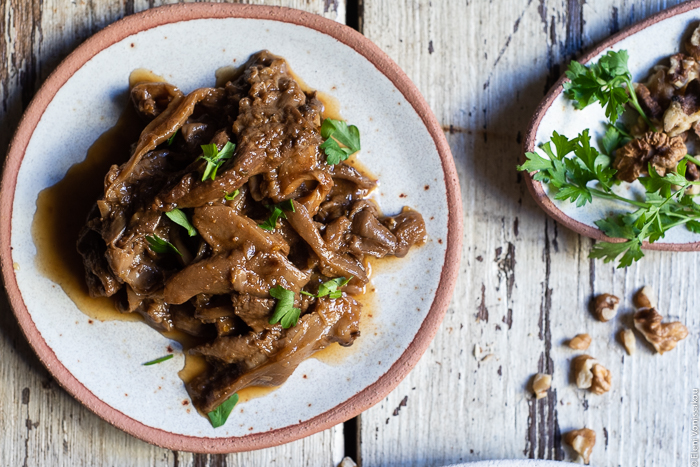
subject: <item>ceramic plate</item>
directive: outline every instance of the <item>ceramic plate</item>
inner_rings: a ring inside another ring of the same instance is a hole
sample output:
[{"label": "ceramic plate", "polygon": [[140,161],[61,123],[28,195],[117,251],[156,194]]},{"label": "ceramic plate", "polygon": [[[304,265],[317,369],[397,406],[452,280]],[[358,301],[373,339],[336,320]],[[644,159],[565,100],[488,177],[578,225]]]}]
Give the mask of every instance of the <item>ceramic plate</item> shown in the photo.
[{"label": "ceramic plate", "polygon": [[[667,63],[668,57],[682,50],[683,39],[689,34],[691,26],[695,27],[700,19],[700,1],[694,0],[659,13],[611,37],[579,60],[583,64],[596,61],[609,50],[627,50],[629,54],[629,68],[635,81],[645,81],[652,67],[660,63]],[[581,110],[575,110],[571,101],[563,95],[563,76],[543,100],[534,116],[524,142],[525,151],[529,151],[550,140],[553,130],[572,138],[587,128],[591,128],[592,142],[598,148],[597,141],[605,132],[605,114],[598,103]],[[540,206],[551,216],[564,225],[581,234],[600,240],[611,241],[595,226],[594,221],[607,217],[609,212],[619,212],[620,205],[612,201],[597,199],[581,208],[577,208],[573,202],[555,200],[548,187],[527,176],[526,180],[533,196]],[[645,248],[664,250],[700,250],[700,241],[697,235],[684,228],[677,228],[669,231],[664,238],[652,244],[645,244]],[[622,193],[628,190],[638,193],[645,193],[640,183],[636,181],[632,184],[624,184],[617,188]]]},{"label": "ceramic plate", "polygon": [[[462,232],[459,186],[451,154],[440,127],[419,92],[394,62],[363,36],[346,27],[317,16],[289,9],[221,4],[194,4],[163,7],[125,18],[90,38],[65,60],[40,89],[21,122],[9,151],[1,192],[2,269],[12,306],[31,345],[59,383],[81,402],[109,422],[143,440],[172,449],[201,452],[226,452],[256,449],[292,441],[349,419],[382,399],[405,377],[431,342],[450,300],[459,264]],[[141,366],[143,362],[160,355],[171,342],[141,322],[106,321],[90,323],[63,291],[37,271],[31,226],[39,191],[59,181],[71,165],[81,161],[96,138],[115,123],[126,102],[128,77],[132,70],[145,67],[187,91],[213,84],[215,69],[240,63],[262,48],[284,57],[309,86],[334,96],[340,103],[341,115],[361,129],[363,149],[358,159],[382,181],[376,197],[385,213],[397,213],[405,204],[424,214],[430,241],[374,275],[377,293],[374,318],[357,341],[351,357],[333,365],[313,358],[305,361],[279,390],[238,405],[225,426],[217,429],[183,402],[189,398],[177,374],[185,362],[182,353],[157,366]]]}]

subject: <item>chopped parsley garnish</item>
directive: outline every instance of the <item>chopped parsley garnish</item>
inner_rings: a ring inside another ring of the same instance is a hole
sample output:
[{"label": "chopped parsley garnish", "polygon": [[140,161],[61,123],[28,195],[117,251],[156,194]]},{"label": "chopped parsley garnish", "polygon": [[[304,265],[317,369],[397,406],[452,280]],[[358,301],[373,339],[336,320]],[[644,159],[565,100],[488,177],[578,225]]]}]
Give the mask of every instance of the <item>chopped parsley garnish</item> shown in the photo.
[{"label": "chopped parsley garnish", "polygon": [[[692,231],[700,234],[700,207],[685,190],[692,185],[700,185],[700,181],[696,182],[688,181],[685,177],[688,160],[694,162],[692,157],[688,156],[677,165],[676,172],[668,171],[662,178],[650,163],[648,169],[649,175],[638,179],[645,189],[645,199],[641,201],[619,195],[611,189],[615,182],[614,177],[617,171],[610,166],[611,158],[591,147],[589,131],[585,130],[573,140],[554,132],[550,141],[540,147],[549,158],[544,158],[534,152],[526,153],[527,161],[517,169],[535,173],[533,179],[550,184],[555,190],[554,198],[558,200],[568,200],[580,207],[592,201],[594,197],[618,201],[630,206],[632,210],[596,221],[596,225],[609,237],[624,239],[621,243],[597,242],[590,253],[590,258],[602,258],[606,264],[619,258],[618,268],[627,267],[644,256],[641,248],[644,241],[652,243],[662,238],[669,229],[684,224]],[[620,142],[614,142],[614,136],[606,134],[609,140],[602,145],[612,148]],[[550,146],[553,142],[555,150]]]},{"label": "chopped parsley garnish", "polygon": [[296,325],[300,316],[301,310],[293,306],[295,296],[294,292],[278,285],[270,289],[270,295],[278,300],[272,317],[268,323],[273,324],[280,323],[285,330]]},{"label": "chopped parsley garnish", "polygon": [[177,134],[179,130],[176,130],[168,139],[166,143],[168,145],[166,146],[171,146],[173,144],[175,137]]},{"label": "chopped parsley garnish", "polygon": [[214,180],[218,169],[224,162],[232,157],[235,149],[235,144],[228,141],[220,152],[215,144],[213,143],[206,145],[202,145],[203,155],[199,157],[207,162],[202,178],[202,182],[208,179]]},{"label": "chopped parsley garnish", "polygon": [[611,123],[615,124],[620,116],[624,111],[624,105],[629,102],[632,106],[642,117],[652,131],[656,131],[655,127],[647,117],[639,104],[632,81],[632,76],[628,68],[628,54],[625,49],[618,52],[609,51],[596,62],[587,67],[576,61],[571,62],[565,76],[571,80],[564,83],[564,93],[575,102],[575,107],[580,110],[595,102],[599,101]]},{"label": "chopped parsley garnish", "polygon": [[350,278],[346,279],[343,277],[332,279],[324,283],[319,286],[318,293],[315,295],[305,291],[300,292],[305,295],[319,298],[327,296],[332,299],[336,299],[341,297],[343,293],[339,289],[347,285],[352,278],[352,275]]},{"label": "chopped parsley garnish", "polygon": [[177,208],[175,208],[169,212],[165,213],[168,218],[177,224],[181,226],[187,230],[189,236],[192,237],[197,235],[197,231],[188,219],[185,213]]},{"label": "chopped parsley garnish", "polygon": [[225,424],[230,414],[238,402],[239,398],[238,394],[236,392],[224,402],[215,409],[207,414],[213,427],[217,428]]},{"label": "chopped parsley garnish", "polygon": [[168,355],[164,356],[153,360],[142,364],[144,366],[148,366],[156,364],[161,363],[168,360],[173,358],[174,357],[173,353]]},{"label": "chopped parsley garnish", "polygon": [[153,236],[146,236],[146,239],[149,244],[150,248],[155,252],[161,254],[165,254],[170,252],[175,253],[182,256],[181,252],[173,245],[169,242],[161,238],[154,234]]},{"label": "chopped parsley garnish", "polygon": [[266,221],[259,225],[259,227],[265,230],[271,231],[276,229],[279,218],[286,218],[284,211],[295,212],[293,201],[290,199],[274,205],[266,206],[272,213]]},{"label": "chopped parsley garnish", "polygon": [[231,201],[237,197],[239,195],[240,191],[239,189],[236,189],[233,193],[229,194],[225,192],[224,193],[224,198],[229,201]]},{"label": "chopped parsley garnish", "polygon": [[321,129],[321,136],[327,140],[318,147],[323,149],[327,157],[326,162],[330,165],[334,165],[349,158],[349,156],[360,150],[360,133],[358,128],[353,125],[348,126],[345,121],[327,118],[323,121]]}]

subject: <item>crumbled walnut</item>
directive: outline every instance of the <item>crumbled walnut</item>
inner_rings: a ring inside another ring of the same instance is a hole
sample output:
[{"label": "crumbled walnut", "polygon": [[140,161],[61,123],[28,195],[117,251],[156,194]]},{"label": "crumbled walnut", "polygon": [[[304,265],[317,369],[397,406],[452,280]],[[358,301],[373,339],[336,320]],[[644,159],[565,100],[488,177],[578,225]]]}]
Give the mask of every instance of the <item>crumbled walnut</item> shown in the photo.
[{"label": "crumbled walnut", "polygon": [[568,346],[572,349],[577,350],[587,350],[590,345],[592,340],[590,335],[586,333],[582,334],[578,334],[568,342]]},{"label": "crumbled walnut", "polygon": [[664,111],[668,106],[676,92],[676,88],[671,83],[667,75],[668,67],[662,66],[656,66],[653,73],[646,83],[637,83],[634,85],[640,101],[640,104],[650,118],[658,121],[662,116]]},{"label": "crumbled walnut", "polygon": [[595,359],[588,355],[582,355],[575,357],[572,361],[572,369],[577,387],[581,389],[586,389],[590,388],[592,392],[599,395],[609,391],[611,386],[611,373]]},{"label": "crumbled walnut", "polygon": [[539,373],[534,376],[532,383],[532,389],[535,395],[538,400],[543,398],[547,396],[547,391],[551,388],[551,384],[552,376],[545,374]]},{"label": "crumbled walnut", "polygon": [[646,132],[642,138],[633,140],[616,151],[616,158],[613,165],[618,170],[617,178],[627,182],[633,182],[642,174],[647,174],[647,167],[650,162],[661,176],[665,175],[667,169],[675,168],[678,162],[688,153],[682,137],[677,136],[672,138],[663,133]]},{"label": "crumbled walnut", "polygon": [[619,337],[628,355],[633,355],[636,350],[636,339],[632,330],[628,329],[624,329],[619,332]]},{"label": "crumbled walnut", "polygon": [[357,467],[357,464],[349,457],[345,457],[338,466],[339,467]]},{"label": "crumbled walnut", "polygon": [[640,331],[649,343],[653,345],[657,352],[662,354],[671,350],[676,346],[679,341],[685,339],[689,333],[687,329],[681,322],[662,323],[663,316],[659,314],[655,308],[641,308],[634,316],[634,322],[636,329]]},{"label": "crumbled walnut", "polygon": [[574,430],[565,434],[563,437],[563,441],[571,446],[577,454],[581,457],[585,464],[589,464],[592,451],[596,441],[596,436],[595,431],[587,428],[581,428],[583,429]]},{"label": "crumbled walnut", "polygon": [[690,38],[685,44],[686,52],[690,55],[696,60],[700,61],[700,26],[694,30],[694,31]]},{"label": "crumbled walnut", "polygon": [[668,79],[676,89],[681,89],[688,85],[692,81],[697,79],[699,74],[700,68],[695,59],[682,53],[679,53],[669,57],[670,67],[667,73]]},{"label": "crumbled walnut", "polygon": [[645,285],[641,289],[637,291],[633,297],[633,303],[636,308],[653,308],[656,306],[653,294],[651,288]]},{"label": "crumbled walnut", "polygon": [[611,372],[601,365],[599,364],[594,364],[592,368],[593,379],[592,380],[591,391],[597,395],[601,395],[609,391],[611,388],[612,377]]},{"label": "crumbled walnut", "polygon": [[[675,98],[668,107],[663,116],[663,127],[665,132],[672,137],[678,136],[687,131],[700,120],[700,113],[696,110],[689,113],[684,110],[684,102],[688,103],[688,100],[682,100]],[[691,104],[686,104],[688,109],[692,109]]]},{"label": "crumbled walnut", "polygon": [[613,295],[607,293],[596,296],[593,302],[592,311],[595,317],[602,322],[607,322],[616,316],[619,305],[619,298]]}]

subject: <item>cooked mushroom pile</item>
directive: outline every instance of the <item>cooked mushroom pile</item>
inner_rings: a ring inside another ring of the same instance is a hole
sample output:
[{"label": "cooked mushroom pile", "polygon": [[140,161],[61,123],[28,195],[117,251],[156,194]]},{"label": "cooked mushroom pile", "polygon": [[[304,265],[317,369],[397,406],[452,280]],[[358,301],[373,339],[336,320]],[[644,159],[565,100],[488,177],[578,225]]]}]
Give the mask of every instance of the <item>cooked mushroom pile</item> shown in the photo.
[{"label": "cooked mushroom pile", "polygon": [[[221,87],[203,88],[186,95],[173,85],[156,81],[137,84],[131,90],[131,100],[145,126],[126,163],[112,166],[105,178],[103,195],[96,203],[76,244],[83,258],[91,296],[113,296],[117,308],[124,313],[140,313],[149,325],[163,331],[179,330],[196,337],[200,343],[189,352],[206,357],[209,368],[189,383],[187,388],[197,409],[207,414],[240,390],[250,385],[277,386],[285,381],[302,360],[333,342],[348,346],[359,336],[360,304],[352,297],[363,293],[369,278],[367,257],[405,256],[411,246],[425,242],[425,226],[420,213],[407,209],[393,217],[383,216],[367,196],[377,183],[343,161],[351,151],[340,137],[326,135],[322,104],[313,92],[304,92],[291,74],[285,60],[264,51],[254,55],[234,78]],[[331,121],[347,130],[345,122]]]},{"label": "cooked mushroom pile", "polygon": [[[685,50],[669,57],[668,64],[661,64],[654,67],[647,81],[643,83],[635,83],[635,91],[639,97],[641,107],[656,127],[657,133],[650,130],[642,120],[631,130],[635,138],[617,151],[614,166],[618,171],[616,175],[621,181],[631,182],[643,175],[648,175],[649,163],[662,177],[668,170],[675,171],[676,167],[688,152],[687,143],[692,139],[697,139],[700,135],[700,26],[692,34],[684,45]],[[695,164],[687,164],[686,179],[693,181],[700,179],[700,171]]]}]

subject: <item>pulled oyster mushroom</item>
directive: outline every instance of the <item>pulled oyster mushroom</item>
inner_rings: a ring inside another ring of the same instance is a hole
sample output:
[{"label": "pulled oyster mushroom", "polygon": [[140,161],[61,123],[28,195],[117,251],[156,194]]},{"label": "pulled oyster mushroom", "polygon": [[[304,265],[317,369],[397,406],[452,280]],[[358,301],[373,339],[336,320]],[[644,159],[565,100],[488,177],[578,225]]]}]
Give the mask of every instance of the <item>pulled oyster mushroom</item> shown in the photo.
[{"label": "pulled oyster mushroom", "polygon": [[642,333],[647,341],[652,344],[658,353],[662,354],[671,350],[676,346],[679,341],[685,339],[689,333],[687,329],[681,322],[662,323],[663,317],[655,308],[641,308],[634,316],[634,323],[637,330]]},{"label": "pulled oyster mushroom", "polygon": [[589,464],[592,451],[596,441],[596,436],[595,431],[587,428],[581,428],[583,429],[574,430],[565,434],[563,437],[563,441],[571,446],[577,454],[581,457],[585,464]]},{"label": "pulled oyster mushroom", "polygon": [[619,305],[619,298],[613,295],[605,293],[597,296],[595,298],[592,305],[592,312],[597,319],[602,322],[606,322],[612,319],[616,316]]},{"label": "pulled oyster mushroom", "polygon": [[687,149],[681,136],[670,137],[663,133],[646,132],[643,137],[632,141],[616,151],[616,158],[613,165],[618,171],[616,175],[618,179],[628,182],[632,182],[642,175],[648,174],[647,167],[650,162],[660,175],[664,176],[667,169],[674,169],[680,160],[687,154]]},{"label": "pulled oyster mushroom", "polygon": [[594,358],[588,355],[581,355],[576,357],[572,361],[572,369],[576,386],[580,389],[589,389],[596,394],[600,395],[610,390],[611,386],[611,373]]}]

